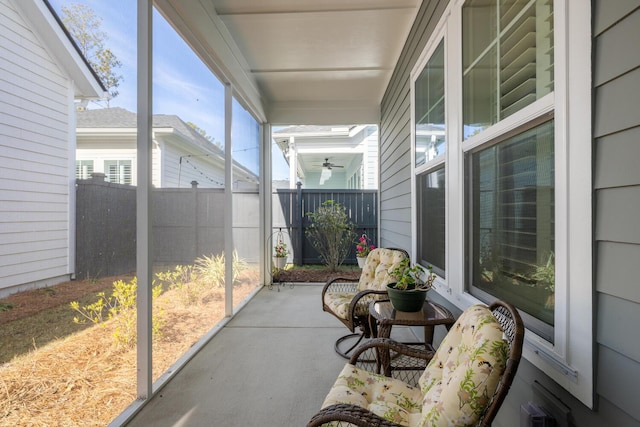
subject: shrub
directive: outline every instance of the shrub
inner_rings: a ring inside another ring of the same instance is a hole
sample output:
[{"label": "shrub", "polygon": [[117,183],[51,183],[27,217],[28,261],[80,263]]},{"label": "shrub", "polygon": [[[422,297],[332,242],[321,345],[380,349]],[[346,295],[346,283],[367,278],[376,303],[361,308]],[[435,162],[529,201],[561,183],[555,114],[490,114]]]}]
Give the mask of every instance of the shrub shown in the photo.
[{"label": "shrub", "polygon": [[349,253],[350,247],[355,238],[354,225],[349,221],[348,216],[344,207],[338,203],[332,200],[327,200],[320,207],[313,212],[307,214],[310,218],[311,223],[309,228],[307,229],[306,234],[314,248],[318,251],[321,257],[331,272],[335,272]]},{"label": "shrub", "polygon": [[181,304],[186,306],[200,302],[201,297],[204,292],[204,282],[197,280],[197,276],[192,265],[183,266],[178,264],[172,271],[160,272],[155,275],[159,280],[168,285],[168,288],[175,291]]},{"label": "shrub", "polygon": [[[78,312],[82,317],[74,317],[74,323],[84,323],[88,320],[96,324],[103,324],[108,320],[112,320],[115,324],[113,335],[115,345],[132,346],[136,340],[136,320],[137,278],[134,277],[129,283],[121,280],[114,282],[112,293],[108,298],[104,292],[98,293],[98,301],[81,307],[77,300],[70,303],[71,308]],[[152,323],[153,334],[159,334],[162,324],[162,311],[154,312]],[[156,299],[162,293],[162,285],[152,285],[152,298]]]}]

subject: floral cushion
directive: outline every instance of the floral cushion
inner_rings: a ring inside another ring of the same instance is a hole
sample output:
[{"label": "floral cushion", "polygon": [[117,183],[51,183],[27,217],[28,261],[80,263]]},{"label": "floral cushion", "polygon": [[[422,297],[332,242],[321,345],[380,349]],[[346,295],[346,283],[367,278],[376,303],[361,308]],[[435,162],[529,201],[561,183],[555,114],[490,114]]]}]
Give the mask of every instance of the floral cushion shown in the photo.
[{"label": "floral cushion", "polygon": [[[324,299],[325,303],[335,315],[343,319],[349,319],[349,307],[351,302],[356,294],[357,293],[341,292],[326,292]],[[372,294],[372,295],[361,298],[356,305],[355,316],[364,316],[368,315],[369,305],[372,300],[376,299],[379,295]]]},{"label": "floral cushion", "polygon": [[[349,307],[352,300],[357,292],[365,290],[386,290],[386,285],[395,281],[394,277],[388,274],[388,270],[399,264],[406,256],[403,252],[391,249],[382,248],[378,248],[371,251],[368,255],[357,288],[356,292],[327,292],[324,297],[324,302],[336,316],[345,319],[349,319]],[[364,316],[368,315],[370,301],[388,298],[386,294],[382,295],[371,294],[364,297],[359,300],[355,310],[355,316]]]},{"label": "floral cushion", "polygon": [[350,364],[346,365],[323,403],[323,408],[333,404],[345,403],[360,406],[384,418],[404,426],[414,427],[470,426],[475,424],[488,405],[506,365],[508,350],[501,326],[486,306],[477,305],[465,310],[443,341],[419,380],[418,387],[413,387],[399,380],[389,378],[360,369]]},{"label": "floral cushion", "polygon": [[486,306],[477,305],[469,308],[459,318],[438,348],[437,352],[425,370],[419,381],[419,386],[424,395],[421,422],[417,425],[430,427],[443,426],[466,426],[475,424],[487,407],[505,368],[508,352],[508,344],[503,338],[503,330],[498,322]]},{"label": "floral cushion", "polygon": [[369,289],[380,290],[385,290],[387,284],[395,282],[397,280],[387,272],[398,265],[406,256],[404,252],[396,250],[384,248],[378,248],[371,251],[368,255],[359,281],[358,288],[360,291]]},{"label": "floral cushion", "polygon": [[377,415],[394,422],[406,426],[416,426],[421,417],[420,410],[423,396],[418,388],[412,387],[399,380],[372,373],[358,368],[348,363],[343,369],[331,390],[327,396],[322,406],[323,408],[333,404],[347,403],[366,408]]}]

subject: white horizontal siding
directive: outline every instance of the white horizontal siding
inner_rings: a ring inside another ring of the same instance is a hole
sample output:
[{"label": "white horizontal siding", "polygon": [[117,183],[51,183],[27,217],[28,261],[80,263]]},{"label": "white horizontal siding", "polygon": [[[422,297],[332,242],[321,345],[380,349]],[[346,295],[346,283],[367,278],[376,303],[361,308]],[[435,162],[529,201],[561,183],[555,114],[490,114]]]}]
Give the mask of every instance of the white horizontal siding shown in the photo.
[{"label": "white horizontal siding", "polygon": [[[198,188],[219,188],[224,187],[225,177],[225,173],[223,167],[216,166],[207,156],[196,157],[207,153],[190,148],[188,152],[186,147],[177,147],[172,144],[166,143],[162,145],[164,149],[163,158],[163,187],[168,188],[172,188],[177,187],[186,188],[190,187],[192,181],[198,181]],[[180,163],[180,156],[184,156],[188,154],[194,154],[194,157],[184,158]]]},{"label": "white horizontal siding", "polygon": [[15,9],[12,0],[0,0],[0,111],[0,294],[7,292],[7,288],[20,287],[35,283],[50,283],[54,279],[60,280],[70,274],[69,245],[70,222],[69,165],[70,150],[69,123],[70,82],[44,48],[30,26]]}]

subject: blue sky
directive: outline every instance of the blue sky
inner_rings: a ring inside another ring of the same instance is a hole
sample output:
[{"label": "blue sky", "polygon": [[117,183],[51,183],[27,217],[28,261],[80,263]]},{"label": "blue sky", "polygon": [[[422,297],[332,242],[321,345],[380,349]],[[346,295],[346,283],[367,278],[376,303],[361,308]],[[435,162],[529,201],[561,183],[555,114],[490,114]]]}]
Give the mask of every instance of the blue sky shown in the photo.
[{"label": "blue sky", "polygon": [[[185,122],[192,122],[201,128],[217,142],[224,143],[224,89],[222,84],[207,68],[159,13],[154,12],[153,114],[176,114]],[[61,7],[77,3],[87,4],[102,20],[102,29],[108,36],[105,46],[110,48],[122,65],[118,71],[123,77],[118,88],[119,95],[110,102],[110,107],[120,107],[136,112],[136,1],[127,0],[48,0],[56,11],[62,17]],[[257,161],[257,152],[239,135],[234,141],[234,158],[252,169]],[[275,163],[273,173],[273,179],[288,179],[288,167],[278,150],[274,155]],[[236,103],[234,110],[234,121],[248,122],[248,114]],[[90,105],[89,108],[102,108],[97,105]],[[247,132],[236,132],[245,135]]]}]

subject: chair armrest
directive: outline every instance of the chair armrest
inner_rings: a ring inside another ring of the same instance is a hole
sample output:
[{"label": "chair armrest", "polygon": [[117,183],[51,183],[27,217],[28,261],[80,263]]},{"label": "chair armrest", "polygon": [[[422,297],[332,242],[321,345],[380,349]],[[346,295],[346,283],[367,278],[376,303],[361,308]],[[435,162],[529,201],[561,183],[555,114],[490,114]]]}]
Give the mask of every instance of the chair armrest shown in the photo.
[{"label": "chair armrest", "polygon": [[[415,359],[417,361],[425,361],[428,363],[433,357],[435,353],[434,351],[424,349],[398,342],[389,338],[374,338],[358,347],[351,356],[349,363],[356,365],[358,362],[361,355],[370,349],[392,351],[406,357]],[[424,368],[424,362],[419,362],[423,370]]]},{"label": "chair armrest", "polygon": [[433,357],[435,353],[433,349],[426,350],[423,344],[406,344],[398,342],[388,338],[373,339],[357,348],[350,359],[350,363],[358,368],[398,379],[412,386],[417,387],[426,367]]},{"label": "chair armrest", "polygon": [[357,305],[365,303],[368,307],[370,302],[378,299],[373,297],[376,295],[382,295],[387,296],[388,294],[386,290],[379,290],[367,289],[359,292],[354,296],[350,303],[349,308],[349,313],[352,318],[355,313]]},{"label": "chair armrest", "polygon": [[334,404],[320,410],[308,423],[306,427],[317,427],[332,421],[342,421],[356,426],[367,427],[402,427],[402,426],[382,418],[365,409],[355,405],[345,404]]},{"label": "chair armrest", "polygon": [[356,292],[359,279],[336,277],[334,278],[330,278],[325,284],[322,291],[322,299],[324,302],[324,296],[328,291],[335,292]]}]

